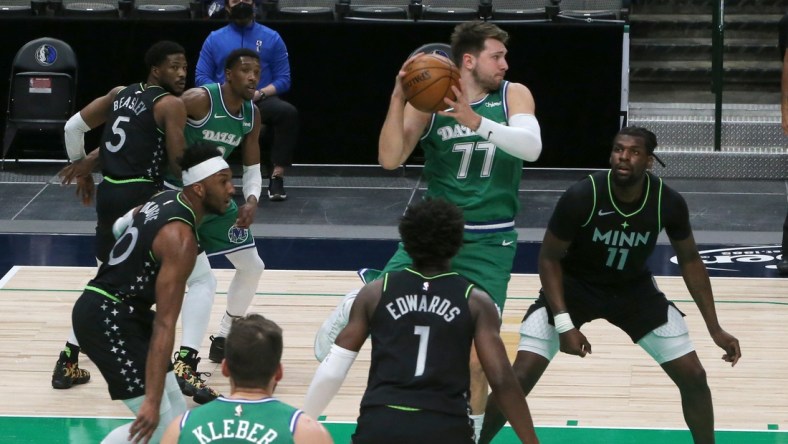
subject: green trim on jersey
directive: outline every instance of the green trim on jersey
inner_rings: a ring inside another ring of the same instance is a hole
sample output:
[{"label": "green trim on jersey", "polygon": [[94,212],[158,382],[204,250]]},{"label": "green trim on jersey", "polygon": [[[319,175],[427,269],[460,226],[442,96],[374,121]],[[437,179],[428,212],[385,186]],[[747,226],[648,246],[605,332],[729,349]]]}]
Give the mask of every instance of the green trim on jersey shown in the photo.
[{"label": "green trim on jersey", "polygon": [[99,294],[106,297],[111,300],[115,301],[116,302],[120,302],[122,301],[113,295],[99,288],[90,285],[86,285],[85,289]]},{"label": "green trim on jersey", "polygon": [[592,220],[596,209],[597,203],[597,191],[595,182],[590,174],[589,177],[592,186],[593,194],[592,198],[593,202],[591,211],[586,222],[581,225],[583,227],[587,226]]},{"label": "green trim on jersey", "polygon": [[[512,221],[519,210],[518,192],[523,170],[523,161],[507,153],[450,117],[433,114],[429,126],[420,141],[425,154],[423,174],[428,184],[425,197],[446,199],[460,207],[467,222],[478,223],[493,221]],[[471,104],[472,109],[481,116],[503,125],[508,125],[508,109],[505,96],[510,83],[503,81],[499,90],[491,92],[479,101]]]},{"label": "green trim on jersey", "polygon": [[625,214],[624,212],[620,210],[616,204],[612,191],[611,180],[612,170],[609,170],[607,176],[607,185],[609,197],[611,203],[614,209],[621,215],[625,217],[631,217],[641,212],[645,207],[649,197],[650,191],[650,184],[651,182],[646,175],[646,185],[647,185],[645,194],[642,197],[643,201],[640,208],[629,214]]},{"label": "green trim on jersey", "polygon": [[103,179],[108,181],[109,183],[118,184],[141,183],[152,183],[155,181],[143,177],[128,179],[114,179],[109,176],[104,176]]},{"label": "green trim on jersey", "polygon": [[419,276],[423,278],[423,279],[430,280],[439,278],[452,275],[457,275],[458,273],[450,271],[438,275],[432,276],[425,276],[419,272],[409,267],[408,267],[404,270],[410,272]]},{"label": "green trim on jersey", "polygon": [[397,405],[386,405],[386,407],[401,411],[414,412],[420,411],[423,409]]},{"label": "green trim on jersey", "polygon": [[[184,134],[187,147],[196,142],[203,141],[210,142],[218,146],[222,152],[223,158],[227,159],[234,150],[242,144],[246,136],[254,130],[255,114],[255,107],[251,100],[243,102],[240,116],[234,115],[228,111],[224,103],[220,84],[215,83],[200,86],[209,93],[210,107],[208,114],[199,120],[187,119],[187,123],[184,129]],[[165,177],[166,182],[173,186],[183,188],[183,181],[176,178],[168,171]]]}]

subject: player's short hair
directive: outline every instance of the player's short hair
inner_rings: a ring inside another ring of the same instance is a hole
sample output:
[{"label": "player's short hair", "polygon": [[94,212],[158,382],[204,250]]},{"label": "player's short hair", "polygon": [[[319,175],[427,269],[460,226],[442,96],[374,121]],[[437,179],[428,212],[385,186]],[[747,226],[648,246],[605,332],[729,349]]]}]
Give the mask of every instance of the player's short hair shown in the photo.
[{"label": "player's short hair", "polygon": [[443,199],[428,199],[409,206],[399,224],[399,231],[405,250],[413,260],[414,264],[417,268],[426,264],[438,264],[455,256],[462,245],[463,240],[464,222],[462,211],[455,205]]},{"label": "player's short hair", "polygon": [[176,54],[185,54],[185,49],[179,44],[173,41],[163,40],[154,44],[147,50],[144,59],[149,72],[154,66],[158,66],[166,60],[168,56]]},{"label": "player's short hair", "polygon": [[186,170],[213,157],[222,157],[222,151],[214,144],[203,141],[198,141],[188,146],[184,151],[183,155],[178,159],[178,163],[182,170]]},{"label": "player's short hair", "polygon": [[454,61],[457,66],[461,66],[462,59],[464,54],[468,53],[476,56],[484,50],[486,40],[490,38],[497,40],[507,46],[509,39],[509,34],[493,23],[480,21],[470,21],[458,24],[455,28],[451,36],[451,48]]},{"label": "player's short hair", "polygon": [[623,135],[640,138],[644,141],[644,145],[649,155],[652,155],[657,145],[657,139],[655,134],[651,131],[645,128],[636,126],[628,126],[623,128],[617,133],[616,137]]},{"label": "player's short hair", "polygon": [[281,361],[283,346],[282,329],[274,322],[258,314],[253,313],[237,319],[232,323],[231,329],[225,340],[225,359],[231,377],[237,387],[266,387],[275,374]]},{"label": "player's short hair", "polygon": [[230,70],[239,62],[241,57],[250,57],[259,60],[259,54],[253,50],[248,48],[238,48],[229,53],[225,60],[225,70]]}]

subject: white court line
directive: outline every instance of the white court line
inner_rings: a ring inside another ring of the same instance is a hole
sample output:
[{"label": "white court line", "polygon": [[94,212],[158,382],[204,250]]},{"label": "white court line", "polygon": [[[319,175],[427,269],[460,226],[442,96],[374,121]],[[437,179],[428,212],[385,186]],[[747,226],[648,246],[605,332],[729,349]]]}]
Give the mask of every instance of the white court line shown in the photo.
[{"label": "white court line", "polygon": [[5,286],[5,284],[22,268],[19,266],[12,266],[12,268],[4,275],[2,279],[0,279],[0,288],[6,287]]}]

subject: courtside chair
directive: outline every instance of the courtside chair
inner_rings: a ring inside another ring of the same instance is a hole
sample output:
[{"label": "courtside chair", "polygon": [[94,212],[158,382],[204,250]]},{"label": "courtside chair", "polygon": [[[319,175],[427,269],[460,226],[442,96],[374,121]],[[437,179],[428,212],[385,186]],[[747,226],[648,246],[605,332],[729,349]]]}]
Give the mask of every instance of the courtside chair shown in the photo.
[{"label": "courtside chair", "polygon": [[571,22],[585,21],[590,23],[595,22],[602,22],[619,21],[625,19],[627,15],[624,0],[561,0],[559,6],[560,10],[556,19],[560,21]]},{"label": "courtside chair", "polygon": [[193,13],[193,6],[191,0],[136,0],[134,10],[137,17],[147,19],[188,19],[192,17]]},{"label": "courtside chair", "polygon": [[268,6],[269,18],[284,20],[309,21],[333,21],[336,0],[269,0],[265,3],[274,4],[275,7]]},{"label": "courtside chair", "polygon": [[532,22],[549,21],[547,9],[552,3],[550,0],[492,0],[492,20],[499,21],[519,21]]},{"label": "courtside chair", "polygon": [[27,42],[17,52],[13,60],[9,80],[9,92],[3,141],[2,168],[9,150],[18,131],[48,132],[57,134],[62,144],[65,123],[75,111],[75,102],[78,65],[75,53],[66,42],[48,37],[44,37]]},{"label": "courtside chair", "polygon": [[424,9],[422,15],[422,20],[434,20],[459,22],[479,19],[479,0],[423,0]]},{"label": "courtside chair", "polygon": [[31,1],[27,0],[0,0],[0,17],[25,17],[33,15],[33,11]]}]

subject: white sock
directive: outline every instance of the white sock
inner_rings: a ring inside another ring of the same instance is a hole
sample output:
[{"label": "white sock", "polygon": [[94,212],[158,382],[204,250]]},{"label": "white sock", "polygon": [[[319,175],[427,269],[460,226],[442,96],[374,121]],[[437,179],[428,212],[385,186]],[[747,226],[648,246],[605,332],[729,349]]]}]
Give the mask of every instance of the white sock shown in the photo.
[{"label": "white sock", "polygon": [[68,342],[74,345],[79,346],[79,343],[77,339],[74,331],[72,326],[69,334],[67,342]]},{"label": "white sock", "polygon": [[258,253],[256,248],[248,248],[225,255],[232,264],[236,270],[228,290],[226,310],[220,324],[217,336],[226,337],[230,330],[231,325],[234,318],[244,316],[255,295],[261,275],[265,269],[265,265]]},{"label": "white sock", "polygon": [[204,252],[198,255],[194,268],[187,281],[188,290],[185,297],[182,308],[182,335],[181,346],[199,350],[208,327],[217,284],[216,279],[211,270],[207,256]]},{"label": "white sock", "polygon": [[473,421],[474,433],[474,442],[478,442],[479,440],[482,427],[484,418],[484,413],[476,415],[469,415],[469,418]]}]

